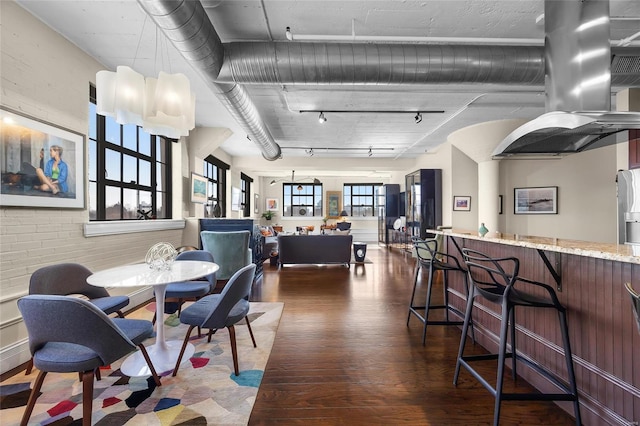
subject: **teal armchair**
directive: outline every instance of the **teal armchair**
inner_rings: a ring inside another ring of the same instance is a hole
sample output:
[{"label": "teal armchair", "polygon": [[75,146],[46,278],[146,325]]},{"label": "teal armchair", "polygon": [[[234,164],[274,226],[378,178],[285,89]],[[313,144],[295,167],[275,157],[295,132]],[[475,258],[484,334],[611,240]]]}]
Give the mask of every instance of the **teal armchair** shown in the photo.
[{"label": "teal armchair", "polygon": [[200,232],[203,250],[210,252],[213,256],[216,262],[220,267],[216,274],[218,280],[228,280],[240,269],[252,263],[252,252],[250,248],[250,241],[251,231],[231,231],[227,232],[205,231]]}]

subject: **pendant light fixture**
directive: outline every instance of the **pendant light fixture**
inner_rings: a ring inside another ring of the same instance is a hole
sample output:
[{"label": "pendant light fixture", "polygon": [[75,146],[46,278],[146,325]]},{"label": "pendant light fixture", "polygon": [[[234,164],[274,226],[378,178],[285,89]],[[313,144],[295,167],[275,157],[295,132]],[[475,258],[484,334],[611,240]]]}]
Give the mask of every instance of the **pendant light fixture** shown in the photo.
[{"label": "pendant light fixture", "polygon": [[[120,124],[134,124],[142,127],[148,133],[175,139],[188,135],[190,130],[195,127],[195,94],[191,91],[189,81],[185,75],[180,73],[171,74],[160,71],[158,78],[145,77],[128,66],[117,66],[116,72],[106,71],[99,71],[96,75],[96,113],[112,117]],[[156,41],[158,35],[156,30]]]}]

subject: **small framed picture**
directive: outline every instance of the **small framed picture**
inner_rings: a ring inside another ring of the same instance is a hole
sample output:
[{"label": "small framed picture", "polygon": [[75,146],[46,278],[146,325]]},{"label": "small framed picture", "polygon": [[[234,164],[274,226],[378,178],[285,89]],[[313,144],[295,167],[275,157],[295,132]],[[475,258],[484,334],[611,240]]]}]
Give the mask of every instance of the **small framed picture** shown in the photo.
[{"label": "small framed picture", "polygon": [[267,198],[266,201],[266,210],[269,211],[278,211],[279,209],[279,200],[276,198]]},{"label": "small framed picture", "polygon": [[454,196],[453,203],[453,210],[456,211],[470,211],[471,196]]},{"label": "small framed picture", "polygon": [[503,214],[503,197],[504,196],[500,195],[498,197],[498,214]]},{"label": "small framed picture", "polygon": [[203,204],[207,202],[207,178],[198,174],[192,172],[191,177],[191,185],[190,198],[192,203],[199,203]]},{"label": "small framed picture", "polygon": [[557,214],[558,210],[558,186],[552,186],[550,187],[540,187],[518,188],[514,188],[514,214]]}]

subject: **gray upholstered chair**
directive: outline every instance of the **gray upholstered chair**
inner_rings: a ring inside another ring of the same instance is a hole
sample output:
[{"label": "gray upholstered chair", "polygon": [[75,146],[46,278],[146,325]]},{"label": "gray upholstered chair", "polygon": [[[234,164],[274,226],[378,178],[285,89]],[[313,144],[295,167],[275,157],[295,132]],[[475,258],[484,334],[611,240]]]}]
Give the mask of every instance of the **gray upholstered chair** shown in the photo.
[{"label": "gray upholstered chair", "polygon": [[83,385],[83,425],[91,425],[94,374],[99,375],[99,367],[108,365],[140,347],[150,369],[156,385],[160,387],[161,383],[142,343],[146,339],[154,335],[153,325],[147,320],[111,318],[90,302],[76,297],[52,295],[28,295],[18,300],[18,307],[23,317],[29,336],[29,346],[34,364],[40,371],[32,389],[21,423],[26,426],[31,415],[46,374],[50,372],[66,373],[77,372],[81,374]]},{"label": "gray upholstered chair", "polygon": [[[121,309],[128,305],[130,301],[128,296],[110,296],[107,290],[101,287],[93,286],[87,283],[87,279],[92,273],[89,269],[82,265],[75,263],[62,263],[43,267],[38,269],[31,275],[29,287],[29,294],[65,295],[80,295],[84,296],[107,315],[114,313],[121,318],[125,318]],[[32,367],[32,362],[30,360],[26,370],[27,375],[31,373]]]},{"label": "gray upholstered chair", "polygon": [[248,299],[250,294],[256,267],[253,263],[242,268],[233,275],[220,294],[209,295],[202,298],[186,308],[179,317],[181,322],[189,326],[172,376],[176,376],[187,344],[194,327],[209,329],[208,342],[210,342],[212,334],[218,329],[226,327],[229,331],[235,375],[239,376],[239,372],[234,324],[245,318],[254,347],[256,344],[247,315],[250,307]]},{"label": "gray upholstered chair", "polygon": [[632,287],[631,283],[627,282],[625,286],[630,295],[631,299],[633,312],[635,317],[637,321],[638,330],[640,333],[640,294]]},{"label": "gray upholstered chair", "polygon": [[217,280],[228,280],[240,269],[245,266],[252,263],[252,252],[250,248],[250,231],[242,230],[244,231],[231,231],[227,232],[205,231],[200,232],[203,249],[210,252],[213,256],[220,268],[217,272]]},{"label": "gray upholstered chair", "polygon": [[[165,313],[174,313],[177,311],[179,316],[184,302],[188,300],[196,300],[210,293],[212,293],[216,285],[216,272],[206,276],[202,279],[170,284],[167,285],[165,296]],[[181,252],[176,256],[176,261],[193,260],[199,261],[214,262],[213,256],[210,252],[203,250],[190,250]],[[156,319],[155,313],[152,322],[155,323]]]}]

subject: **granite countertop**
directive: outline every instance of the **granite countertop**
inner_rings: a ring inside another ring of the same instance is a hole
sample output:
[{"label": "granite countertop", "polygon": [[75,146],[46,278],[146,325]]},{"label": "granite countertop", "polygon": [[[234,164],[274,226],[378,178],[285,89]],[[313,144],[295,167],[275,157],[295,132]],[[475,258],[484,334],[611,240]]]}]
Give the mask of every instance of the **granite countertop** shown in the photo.
[{"label": "granite countertop", "polygon": [[478,240],[503,244],[557,252],[624,262],[640,264],[640,245],[619,244],[591,242],[585,241],[511,234],[496,232],[489,232],[483,237],[479,236],[477,231],[473,231],[458,229],[447,229],[445,230],[427,230],[431,233],[462,238]]}]

